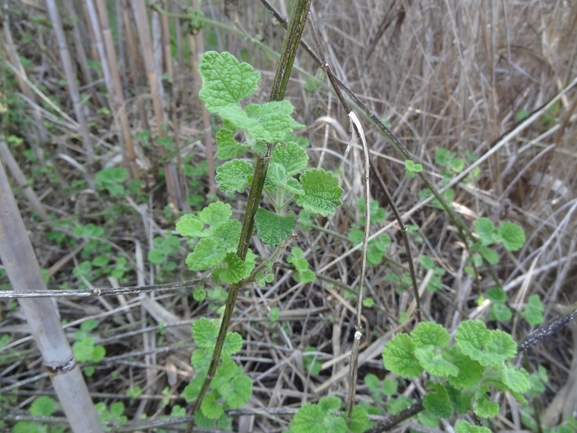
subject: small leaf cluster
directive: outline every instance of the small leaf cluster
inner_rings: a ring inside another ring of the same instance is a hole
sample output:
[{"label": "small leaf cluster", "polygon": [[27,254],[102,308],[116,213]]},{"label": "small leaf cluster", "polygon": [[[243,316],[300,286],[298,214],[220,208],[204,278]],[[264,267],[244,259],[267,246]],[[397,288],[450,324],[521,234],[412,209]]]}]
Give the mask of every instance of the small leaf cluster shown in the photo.
[{"label": "small leaf cluster", "polygon": [[178,266],[176,262],[169,259],[170,256],[177,253],[180,247],[179,238],[168,232],[165,237],[158,236],[153,239],[154,248],[149,251],[148,255],[148,259],[152,264],[159,265],[163,271],[171,272]]},{"label": "small leaf cluster", "polygon": [[[18,421],[13,428],[13,433],[63,433],[65,429],[65,426],[49,426],[39,422],[33,421]],[[34,400],[28,411],[31,416],[39,416],[50,417],[56,409],[57,404],[55,400],[47,396],[40,396]]]},{"label": "small leaf cluster", "polygon": [[420,322],[409,335],[404,333],[398,334],[384,347],[383,356],[385,367],[392,372],[406,378],[411,379],[426,371],[433,379],[427,383],[427,394],[424,398],[423,405],[431,413],[442,418],[450,418],[455,411],[462,414],[472,409],[479,418],[493,418],[499,411],[499,405],[491,401],[488,394],[492,387],[501,391],[508,391],[521,402],[526,402],[522,394],[530,389],[529,376],[525,370],[513,366],[509,362],[517,353],[516,344],[508,333],[497,330],[488,330],[484,323],[468,320],[461,323],[457,330],[454,345],[449,346],[450,336],[443,326],[430,322]]},{"label": "small leaf cluster", "polygon": [[433,274],[429,280],[427,287],[428,290],[434,292],[442,288],[442,284],[441,277],[445,275],[445,271],[443,268],[435,266],[433,260],[427,256],[423,255],[419,257],[420,263],[426,271],[433,270]]},{"label": "small leaf cluster", "polygon": [[104,402],[100,402],[95,405],[96,412],[99,416],[99,419],[103,427],[104,431],[111,431],[111,425],[118,426],[122,426],[127,422],[127,418],[124,414],[125,407],[123,402],[119,401],[112,404],[108,410]]},{"label": "small leaf cluster", "polygon": [[[380,264],[386,251],[387,247],[391,242],[390,237],[386,234],[381,234],[376,238],[369,241],[367,247],[367,263],[374,265]],[[371,223],[379,223],[385,221],[386,217],[386,211],[382,208],[381,208],[376,200],[371,200],[369,204],[370,218]],[[354,246],[361,244],[364,238],[364,231],[359,228],[354,228],[348,233],[348,238]],[[364,215],[365,211],[365,202],[364,198],[359,198],[357,204],[357,209],[362,216],[358,224],[353,225],[353,227],[365,227],[365,219]]]},{"label": "small leaf cluster", "polygon": [[[503,222],[497,229],[489,218],[481,217],[476,220],[474,224],[475,230],[479,237],[479,242],[472,247],[473,254],[472,258],[476,265],[480,266],[482,262],[481,256],[489,263],[493,265],[498,263],[499,259],[497,252],[488,246],[494,244],[501,244],[509,251],[517,251],[525,244],[525,235],[523,229],[517,224],[510,222]],[[474,275],[474,271],[468,266],[467,272]]]},{"label": "small leaf cluster", "polygon": [[127,193],[124,183],[127,178],[127,170],[122,167],[112,167],[99,171],[96,175],[94,182],[97,188],[101,190],[106,190],[113,197],[125,197]]},{"label": "small leaf cluster", "polygon": [[309,269],[308,261],[303,256],[304,253],[302,249],[294,246],[291,250],[291,256],[287,257],[287,262],[292,264],[295,268],[294,276],[295,280],[303,283],[307,283],[315,281],[316,277],[315,273]]},{"label": "small leaf cluster", "polygon": [[230,205],[220,202],[214,202],[197,214],[185,214],[176,224],[176,229],[181,235],[190,239],[194,242],[198,240],[195,245],[192,253],[187,256],[186,263],[190,270],[197,271],[203,271],[213,268],[212,275],[213,281],[217,282],[236,283],[249,276],[255,265],[255,257],[251,250],[248,250],[247,258],[244,262],[235,254],[241,231],[241,223],[237,220],[231,219],[232,210]]},{"label": "small leaf cluster", "polygon": [[405,160],[405,174],[408,179],[411,179],[415,177],[416,173],[418,173],[422,172],[423,168],[421,164],[415,163],[414,161],[410,160]]},{"label": "small leaf cluster", "polygon": [[[200,428],[213,429],[217,423],[219,429],[231,429],[231,420],[226,414],[227,409],[238,409],[246,403],[252,394],[252,380],[245,374],[244,370],[231,359],[231,355],[239,352],[242,347],[242,337],[237,332],[227,332],[220,359],[220,363],[211,382],[209,391],[204,398],[200,408],[195,414],[195,422]],[[205,318],[201,318],[193,323],[192,328],[193,338],[198,347],[192,354],[191,362],[196,375],[184,390],[182,395],[188,403],[194,401],[198,396],[208,371],[218,334],[218,328],[215,323]]]},{"label": "small leaf cluster", "polygon": [[496,320],[505,323],[510,321],[512,317],[512,312],[510,308],[506,305],[507,301],[507,294],[501,287],[495,287],[488,290],[485,295],[487,299],[491,301],[490,311],[488,316],[489,320]]},{"label": "small leaf cluster", "polygon": [[[87,362],[96,363],[102,360],[106,354],[105,347],[95,344],[96,340],[95,338],[91,336],[90,332],[97,328],[98,322],[93,318],[82,323],[79,331],[74,334],[75,342],[72,348],[78,362]],[[87,366],[84,371],[87,377],[93,376],[95,370],[94,366]]]},{"label": "small leaf cluster", "polygon": [[322,362],[316,358],[315,354],[319,351],[315,347],[309,346],[303,352],[303,366],[306,371],[310,372],[311,375],[317,375],[320,373]]},{"label": "small leaf cluster", "polygon": [[318,404],[307,403],[298,410],[293,419],[290,425],[290,429],[282,433],[362,433],[369,427],[369,420],[366,410],[359,406],[354,407],[349,422],[346,421],[347,413],[339,413],[343,405],[342,401],[339,397],[329,396],[320,399]]}]

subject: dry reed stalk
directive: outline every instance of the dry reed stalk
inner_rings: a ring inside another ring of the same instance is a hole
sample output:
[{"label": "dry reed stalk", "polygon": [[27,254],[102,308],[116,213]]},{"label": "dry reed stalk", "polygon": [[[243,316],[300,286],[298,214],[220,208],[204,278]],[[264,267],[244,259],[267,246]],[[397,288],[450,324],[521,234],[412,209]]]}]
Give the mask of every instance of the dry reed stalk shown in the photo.
[{"label": "dry reed stalk", "polygon": [[74,45],[76,50],[78,62],[84,78],[84,81],[90,92],[92,101],[97,108],[100,104],[93,85],[92,72],[88,66],[88,62],[81,35],[80,24],[80,19],[75,10],[72,0],[65,0],[65,6],[72,23],[73,29],[72,33],[74,38]]},{"label": "dry reed stalk", "polygon": [[128,44],[128,60],[132,78],[134,83],[133,88],[134,88],[141,125],[144,130],[150,130],[145,105],[145,104],[141,89],[142,83],[142,77],[140,73],[140,69],[137,65],[136,59],[140,57],[134,35],[130,17],[130,13],[129,0],[123,0],[122,7],[122,14]]},{"label": "dry reed stalk", "polygon": [[[72,429],[76,433],[103,433],[102,427],[72,350],[64,333],[54,304],[51,299],[20,299],[19,303],[25,315],[33,336],[41,352],[44,365],[49,372],[55,390]],[[31,289],[47,289],[25,226],[22,220],[3,168],[0,163],[0,255],[11,284],[16,292],[25,292]]]},{"label": "dry reed stalk", "polygon": [[[16,74],[16,76],[19,86],[26,97],[31,101],[35,102],[36,98],[27,84],[27,75],[25,70],[22,65],[14,44],[7,20],[4,26],[5,46],[9,57],[14,67],[20,71],[20,74]],[[31,107],[35,125],[35,129],[37,141],[32,143],[32,147],[37,157],[40,164],[44,165],[44,155],[43,146],[47,141],[47,133],[44,127],[42,116],[37,105],[32,105]]]},{"label": "dry reed stalk", "polygon": [[[128,158],[129,167],[133,178],[137,177],[140,171],[136,161],[136,157],[132,142],[130,127],[128,120],[122,85],[119,74],[114,45],[110,28],[107,9],[105,0],[97,0],[98,13],[100,20],[102,35],[104,39],[110,72],[114,92],[111,96],[115,112],[118,116],[125,147],[124,152]],[[92,3],[92,0],[87,0],[87,4]]]},{"label": "dry reed stalk", "polygon": [[82,145],[86,153],[86,160],[89,165],[94,157],[94,152],[86,121],[73,67],[68,47],[63,29],[59,11],[55,0],[47,0],[46,2],[58,45],[59,50],[65,73],[69,90],[75,113],[76,119],[80,126],[80,131],[82,139]]},{"label": "dry reed stalk", "polygon": [[[158,135],[161,139],[167,137],[165,114],[163,106],[162,93],[162,87],[160,81],[160,77],[157,72],[148,22],[148,16],[146,10],[146,6],[143,1],[135,0],[130,0],[132,5],[136,22],[146,69],[151,90],[153,105],[158,131]],[[172,206],[176,207],[178,202],[177,199],[177,181],[171,162],[167,161],[164,166],[168,197],[168,201]],[[163,147],[159,145],[162,155],[166,154]]]}]

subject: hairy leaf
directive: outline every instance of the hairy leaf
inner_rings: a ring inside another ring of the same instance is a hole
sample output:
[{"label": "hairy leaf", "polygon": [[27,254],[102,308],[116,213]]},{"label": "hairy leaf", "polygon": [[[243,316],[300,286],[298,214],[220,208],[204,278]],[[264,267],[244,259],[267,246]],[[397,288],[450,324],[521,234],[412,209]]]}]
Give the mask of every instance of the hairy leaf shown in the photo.
[{"label": "hairy leaf", "polygon": [[255,215],[255,222],[257,231],[259,238],[270,248],[272,249],[281,241],[291,236],[292,232],[296,227],[296,221],[293,215],[281,216],[259,207]]},{"label": "hairy leaf", "polygon": [[261,73],[254,71],[252,66],[246,63],[241,63],[232,55],[226,52],[220,53],[209,51],[204,54],[199,65],[199,72],[203,81],[203,85],[198,97],[205,102],[206,107],[210,112],[217,113],[219,110],[228,105],[237,103],[242,99],[246,98],[254,93],[258,90],[258,83],[261,77]]},{"label": "hairy leaf", "polygon": [[235,140],[234,136],[234,132],[228,129],[223,129],[219,130],[216,134],[215,140],[217,147],[217,158],[224,160],[230,159],[236,157],[243,146]]},{"label": "hairy leaf", "polygon": [[217,168],[216,181],[220,186],[220,188],[226,195],[231,195],[235,192],[244,192],[245,187],[249,185],[249,176],[251,176],[253,172],[252,165],[246,161],[242,160],[233,160],[225,163],[221,166]]},{"label": "hairy leaf", "polygon": [[518,225],[514,223],[510,222],[503,222],[498,229],[498,233],[501,240],[505,248],[509,251],[516,251],[520,249],[524,244],[526,239],[523,229]]},{"label": "hairy leaf", "polygon": [[420,374],[423,370],[414,357],[415,346],[409,335],[400,333],[396,335],[385,347],[383,353],[383,358],[386,368],[394,373],[409,379],[412,379]]},{"label": "hairy leaf", "polygon": [[308,211],[326,216],[335,212],[335,208],[341,204],[341,198],[343,191],[338,185],[338,179],[332,174],[321,169],[308,169],[302,175],[300,180],[304,190],[304,194],[297,196],[297,203],[302,207]]},{"label": "hairy leaf", "polygon": [[307,167],[308,159],[308,155],[304,149],[296,143],[292,142],[289,142],[284,145],[280,144],[275,147],[270,162],[273,163],[277,163],[283,166],[287,175],[292,176],[302,172]]}]

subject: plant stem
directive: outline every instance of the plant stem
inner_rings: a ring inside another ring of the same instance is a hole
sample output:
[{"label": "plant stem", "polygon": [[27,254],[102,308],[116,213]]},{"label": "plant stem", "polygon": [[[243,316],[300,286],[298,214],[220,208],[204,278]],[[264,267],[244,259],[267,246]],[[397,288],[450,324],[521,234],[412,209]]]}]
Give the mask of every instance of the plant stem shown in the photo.
[{"label": "plant stem", "polygon": [[[294,7],[291,20],[283,46],[269,101],[281,101],[284,96],[296,54],[306,22],[311,0],[299,0]],[[263,157],[258,156],[255,167],[237,251],[237,256],[244,261],[249,248],[254,226],[254,216],[259,206],[266,177],[270,156],[274,147],[274,143],[267,143],[267,154]],[[238,293],[242,286],[242,282],[231,285],[229,292],[220,328],[210,366],[205,380],[192,409],[192,413],[196,414],[215,374],[235,305]],[[194,421],[187,426],[187,432],[192,432],[194,425]]]}]

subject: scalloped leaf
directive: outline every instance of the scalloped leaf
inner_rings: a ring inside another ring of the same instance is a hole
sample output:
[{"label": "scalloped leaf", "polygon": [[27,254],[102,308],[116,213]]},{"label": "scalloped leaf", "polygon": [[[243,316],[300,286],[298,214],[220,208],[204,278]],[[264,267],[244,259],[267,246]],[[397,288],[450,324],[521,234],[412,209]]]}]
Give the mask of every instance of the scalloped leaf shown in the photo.
[{"label": "scalloped leaf", "polygon": [[307,166],[309,158],[306,151],[296,143],[292,142],[288,142],[284,145],[280,144],[275,147],[270,162],[273,163],[277,163],[283,166],[287,175],[289,176],[293,176],[303,171]]},{"label": "scalloped leaf", "polygon": [[336,207],[340,205],[343,191],[338,185],[338,180],[333,174],[321,169],[308,169],[301,176],[300,181],[303,186],[304,194],[297,196],[297,203],[307,211],[324,216],[328,216],[330,214],[334,214]]},{"label": "scalloped leaf", "polygon": [[235,192],[243,192],[245,188],[249,185],[249,178],[253,172],[253,168],[251,164],[243,160],[233,160],[225,163],[216,169],[216,181],[219,185],[221,191],[230,196]]},{"label": "scalloped leaf", "polygon": [[422,373],[423,369],[414,357],[415,346],[409,335],[401,333],[396,335],[385,347],[383,353],[383,358],[386,368],[396,374],[409,379],[412,379]]},{"label": "scalloped leaf", "polygon": [[296,221],[293,215],[281,216],[259,207],[255,215],[255,223],[259,237],[269,248],[273,249],[277,244],[290,236],[296,227]]}]

